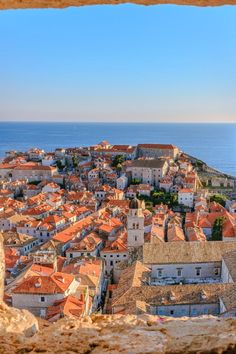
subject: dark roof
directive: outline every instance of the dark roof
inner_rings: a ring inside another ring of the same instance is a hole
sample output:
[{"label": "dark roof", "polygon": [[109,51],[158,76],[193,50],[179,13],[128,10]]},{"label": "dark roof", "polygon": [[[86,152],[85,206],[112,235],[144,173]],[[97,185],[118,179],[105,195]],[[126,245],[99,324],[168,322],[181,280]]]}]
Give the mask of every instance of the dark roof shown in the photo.
[{"label": "dark roof", "polygon": [[149,243],[145,243],[143,247],[143,260],[144,264],[167,264],[198,263],[221,262],[223,257],[223,254],[230,251],[236,250],[236,241],[212,241],[210,242],[179,242],[177,247],[175,242],[168,242],[155,244]]},{"label": "dark roof", "polygon": [[141,148],[159,149],[163,150],[164,149],[174,149],[177,147],[171,144],[138,144],[138,147]]},{"label": "dark roof", "polygon": [[162,168],[164,166],[165,162],[165,160],[157,159],[136,159],[138,160],[134,160],[132,164],[132,167],[155,168]]}]

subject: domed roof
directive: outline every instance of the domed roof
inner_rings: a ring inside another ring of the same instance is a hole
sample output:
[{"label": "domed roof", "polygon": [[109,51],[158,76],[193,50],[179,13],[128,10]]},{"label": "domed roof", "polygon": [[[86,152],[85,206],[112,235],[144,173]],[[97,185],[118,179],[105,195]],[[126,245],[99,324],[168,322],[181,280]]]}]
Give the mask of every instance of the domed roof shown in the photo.
[{"label": "domed roof", "polygon": [[129,209],[137,209],[141,208],[141,204],[140,200],[139,200],[136,198],[132,199],[131,198],[129,205]]}]

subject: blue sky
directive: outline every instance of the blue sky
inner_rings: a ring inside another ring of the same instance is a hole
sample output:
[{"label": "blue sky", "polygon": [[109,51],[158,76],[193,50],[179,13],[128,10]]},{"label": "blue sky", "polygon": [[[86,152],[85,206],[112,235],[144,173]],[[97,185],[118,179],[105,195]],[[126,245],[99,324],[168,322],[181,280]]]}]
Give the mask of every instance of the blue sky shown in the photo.
[{"label": "blue sky", "polygon": [[21,10],[0,12],[0,120],[101,121],[164,122],[181,121],[227,121],[236,122],[236,7],[231,6],[208,8],[166,5],[149,7],[129,5],[96,6],[55,10]]}]

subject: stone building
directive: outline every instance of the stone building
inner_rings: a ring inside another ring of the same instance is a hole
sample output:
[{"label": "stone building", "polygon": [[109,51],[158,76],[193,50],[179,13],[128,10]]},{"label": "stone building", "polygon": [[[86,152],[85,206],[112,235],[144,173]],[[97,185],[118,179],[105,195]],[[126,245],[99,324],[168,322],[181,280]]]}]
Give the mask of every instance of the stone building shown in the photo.
[{"label": "stone building", "polygon": [[177,147],[170,144],[138,144],[138,156],[141,157],[149,157],[156,158],[162,157],[164,156],[174,158],[175,160],[179,153],[179,149]]},{"label": "stone building", "polygon": [[143,262],[136,261],[130,266],[125,268],[122,272],[117,286],[112,293],[112,313],[118,313],[137,314],[146,313],[163,316],[181,317],[186,316],[191,317],[205,315],[223,316],[227,317],[236,315],[236,247],[234,242],[202,242],[204,243],[186,242],[180,243],[178,247],[172,243],[166,243],[158,242],[151,244],[145,243],[143,247]]},{"label": "stone building", "polygon": [[157,159],[139,159],[132,162],[132,165],[127,168],[127,172],[129,172],[130,171],[132,175],[132,179],[139,180],[139,182],[144,183],[142,184],[147,184],[158,187],[159,185],[160,180],[165,176],[168,170],[168,164],[165,160]]},{"label": "stone building", "polygon": [[141,202],[138,199],[134,198],[134,199],[130,201],[129,208],[129,210],[127,218],[127,232],[128,236],[127,241],[128,248],[133,248],[142,246],[144,243],[144,218],[142,206]]},{"label": "stone building", "polygon": [[178,244],[170,242],[166,243],[157,243],[153,244],[149,243],[145,243],[143,247],[143,263],[151,270],[150,277],[150,283],[157,284],[163,284],[196,283],[219,282],[224,281],[221,279],[222,265],[222,260],[225,253],[236,249],[236,245],[235,242],[224,242],[212,241],[210,242],[178,242]]},{"label": "stone building", "polygon": [[21,309],[26,309],[38,316],[45,317],[47,308],[55,303],[55,301],[64,299],[69,295],[74,294],[79,286],[79,282],[74,279],[76,278],[72,275],[57,272],[49,276],[31,276],[24,279],[18,284],[12,292],[12,306]]}]

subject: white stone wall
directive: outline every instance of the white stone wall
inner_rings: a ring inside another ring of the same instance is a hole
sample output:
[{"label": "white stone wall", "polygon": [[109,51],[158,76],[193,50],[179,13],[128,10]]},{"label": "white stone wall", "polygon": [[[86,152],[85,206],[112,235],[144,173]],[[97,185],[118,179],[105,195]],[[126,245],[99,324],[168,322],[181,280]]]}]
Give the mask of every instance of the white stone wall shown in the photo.
[{"label": "white stone wall", "polygon": [[12,178],[14,181],[20,179],[27,179],[30,181],[40,181],[46,179],[51,180],[53,175],[55,171],[53,170],[26,170],[22,169],[24,170],[13,170],[12,174]]},{"label": "white stone wall", "polygon": [[117,189],[122,190],[123,190],[127,187],[128,183],[128,179],[127,177],[123,175],[124,176],[119,177],[116,182]]},{"label": "white stone wall", "polygon": [[10,221],[7,219],[0,219],[0,231],[7,231],[11,230],[11,226],[12,228]]},{"label": "white stone wall", "polygon": [[221,279],[223,283],[233,283],[233,280],[225,263],[224,259],[222,259],[222,266],[221,275]]},{"label": "white stone wall", "polygon": [[194,304],[173,305],[161,306],[153,306],[152,309],[152,314],[163,316],[180,317],[194,317],[204,315],[218,315],[220,310],[219,309],[219,305],[218,303],[206,304],[199,304]]},{"label": "white stone wall", "polygon": [[149,157],[156,158],[164,156],[169,156],[175,159],[179,152],[178,148],[172,149],[151,148],[139,147],[139,156]]},{"label": "white stone wall", "polygon": [[[12,297],[12,306],[21,309],[26,309],[35,314],[36,315],[40,316],[40,311],[41,309],[45,309],[50,306],[52,306],[55,301],[58,300],[62,299],[65,297],[64,293],[60,294],[48,295],[40,294],[42,295],[22,294],[14,294],[13,292]],[[44,302],[41,301],[41,297],[42,297],[46,298]]]},{"label": "white stone wall", "polygon": [[168,165],[166,162],[163,167],[164,168],[151,168],[135,167],[131,167],[127,170],[130,170],[132,174],[132,179],[137,179],[141,181],[142,183],[151,185],[156,186],[160,185],[159,184],[160,179],[166,175],[168,169]]},{"label": "white stone wall", "polygon": [[[182,264],[162,264],[148,265],[151,269],[151,274],[152,278],[159,278],[160,280],[164,278],[176,278],[180,280],[183,279],[194,279],[211,278],[220,279],[221,273],[221,262],[212,262],[210,263],[204,263]],[[196,268],[201,268],[199,277],[196,274]],[[178,269],[181,269],[182,271],[180,276],[178,276]],[[214,274],[216,269],[218,269],[218,275]],[[159,277],[159,271],[161,270],[162,275]]]},{"label": "white stone wall", "polygon": [[98,249],[95,248],[94,250],[90,251],[83,250],[79,251],[74,251],[70,250],[72,251],[67,251],[66,254],[67,259],[72,259],[77,257],[86,256],[91,256],[96,257],[98,254]]},{"label": "white stone wall", "polygon": [[[62,299],[71,294],[75,293],[78,286],[79,286],[79,282],[75,280],[74,279],[68,288],[64,293],[54,294],[20,294],[12,294],[12,306],[21,309],[26,309],[35,314],[36,315],[40,316],[41,314],[41,310],[53,305],[53,303],[57,300],[58,300]],[[42,302],[41,299],[43,296],[45,301]]]},{"label": "white stone wall", "polygon": [[193,208],[194,196],[194,194],[192,193],[183,193],[179,192],[178,195],[178,203],[181,204],[182,204],[188,207]]},{"label": "white stone wall", "polygon": [[128,258],[128,251],[126,252],[116,252],[118,253],[112,252],[110,253],[101,251],[100,255],[103,260],[104,258],[105,270],[105,271],[108,276],[112,272],[115,265],[121,261],[127,260]]},{"label": "white stone wall", "polygon": [[127,229],[128,237],[127,239],[128,247],[138,247],[143,245],[144,243],[144,217],[142,211],[142,209],[130,209],[129,212],[127,219]]}]

